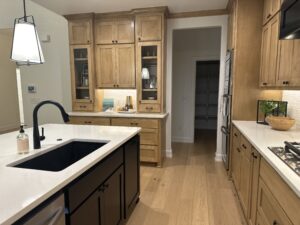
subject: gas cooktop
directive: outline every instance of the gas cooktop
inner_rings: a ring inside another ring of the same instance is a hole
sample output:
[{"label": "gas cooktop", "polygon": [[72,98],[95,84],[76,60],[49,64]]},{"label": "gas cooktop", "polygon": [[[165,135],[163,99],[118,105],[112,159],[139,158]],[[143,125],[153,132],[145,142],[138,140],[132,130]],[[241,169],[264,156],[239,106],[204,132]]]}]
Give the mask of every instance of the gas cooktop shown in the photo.
[{"label": "gas cooktop", "polygon": [[284,141],[285,145],[284,147],[269,147],[269,149],[283,161],[296,173],[300,176],[300,142],[285,142]]}]

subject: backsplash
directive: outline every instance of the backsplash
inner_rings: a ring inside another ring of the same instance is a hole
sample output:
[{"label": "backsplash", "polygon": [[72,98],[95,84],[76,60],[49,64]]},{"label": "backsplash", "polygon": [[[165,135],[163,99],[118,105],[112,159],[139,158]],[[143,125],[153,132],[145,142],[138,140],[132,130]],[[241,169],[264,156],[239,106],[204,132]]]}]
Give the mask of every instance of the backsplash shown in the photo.
[{"label": "backsplash", "polygon": [[293,118],[296,119],[297,127],[300,127],[300,91],[283,91],[283,95],[282,97],[283,101],[288,101],[288,115]]},{"label": "backsplash", "polygon": [[[126,102],[126,96],[132,96],[133,106],[133,107],[136,111],[136,103],[137,95],[137,91],[132,89],[115,89],[117,90],[111,89],[104,89],[103,92],[103,98],[108,99],[114,99],[114,110],[115,110],[119,107],[124,107]],[[103,91],[101,90],[100,90],[98,91]]]}]

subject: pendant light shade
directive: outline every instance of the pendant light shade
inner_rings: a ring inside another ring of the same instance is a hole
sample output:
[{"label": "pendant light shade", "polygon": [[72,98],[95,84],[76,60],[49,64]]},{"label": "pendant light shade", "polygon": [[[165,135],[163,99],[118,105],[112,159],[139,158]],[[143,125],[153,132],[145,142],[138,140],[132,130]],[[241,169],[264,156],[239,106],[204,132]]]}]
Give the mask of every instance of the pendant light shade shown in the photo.
[{"label": "pendant light shade", "polygon": [[142,79],[150,79],[150,74],[148,68],[142,68]]},{"label": "pendant light shade", "polygon": [[41,64],[45,62],[40,43],[36,29],[33,16],[26,16],[25,1],[24,1],[24,17],[15,19],[13,41],[11,55],[11,60],[15,61],[19,65],[26,65]]}]

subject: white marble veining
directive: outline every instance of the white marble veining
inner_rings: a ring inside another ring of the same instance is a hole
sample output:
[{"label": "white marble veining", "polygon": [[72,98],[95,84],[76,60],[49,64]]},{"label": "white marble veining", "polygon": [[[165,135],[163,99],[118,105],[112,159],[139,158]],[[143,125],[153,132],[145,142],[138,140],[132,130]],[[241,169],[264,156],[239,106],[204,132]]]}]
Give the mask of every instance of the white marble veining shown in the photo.
[{"label": "white marble veining", "polygon": [[157,119],[163,119],[167,117],[168,115],[168,113],[128,113],[109,112],[69,112],[67,113],[71,116],[78,116],[97,117],[105,117],[124,118],[147,118],[152,119],[150,118]]},{"label": "white marble veining", "polygon": [[297,195],[300,198],[300,177],[270,150],[269,151],[268,147],[284,146],[284,141],[300,141],[300,129],[294,128],[288,131],[278,131],[274,130],[269,126],[257,124],[256,122],[252,121],[233,121],[233,124],[239,129],[243,136],[247,138],[253,146],[262,156],[278,173],[283,179]]},{"label": "white marble veining", "polygon": [[[26,155],[17,155],[16,137],[18,132],[13,132],[6,134],[0,135],[0,224],[7,225],[14,222],[44,201],[94,165],[119,147],[135,135],[140,132],[141,128],[131,127],[97,126],[53,124],[42,125],[45,129],[46,138],[42,143],[42,148],[39,150],[33,150],[32,139],[32,129],[26,129],[26,133],[30,136],[30,153]],[[63,170],[58,172],[52,172],[36,170],[17,168],[6,166],[12,163],[34,155],[71,141],[72,140],[79,140],[102,141],[108,142],[107,144],[95,151]],[[62,138],[62,141],[57,141],[58,138]]]}]

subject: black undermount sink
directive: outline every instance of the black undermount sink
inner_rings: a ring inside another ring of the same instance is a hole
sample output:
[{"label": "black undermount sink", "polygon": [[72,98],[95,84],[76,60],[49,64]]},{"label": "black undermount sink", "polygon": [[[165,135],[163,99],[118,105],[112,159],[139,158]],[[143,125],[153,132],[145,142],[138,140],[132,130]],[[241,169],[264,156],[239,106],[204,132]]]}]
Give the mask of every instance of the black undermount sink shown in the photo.
[{"label": "black undermount sink", "polygon": [[52,150],[43,154],[19,163],[10,166],[12,167],[23,168],[56,172],[64,169],[83,158],[98,149],[106,144],[108,142],[89,142],[77,141],[73,141],[69,143]]}]

